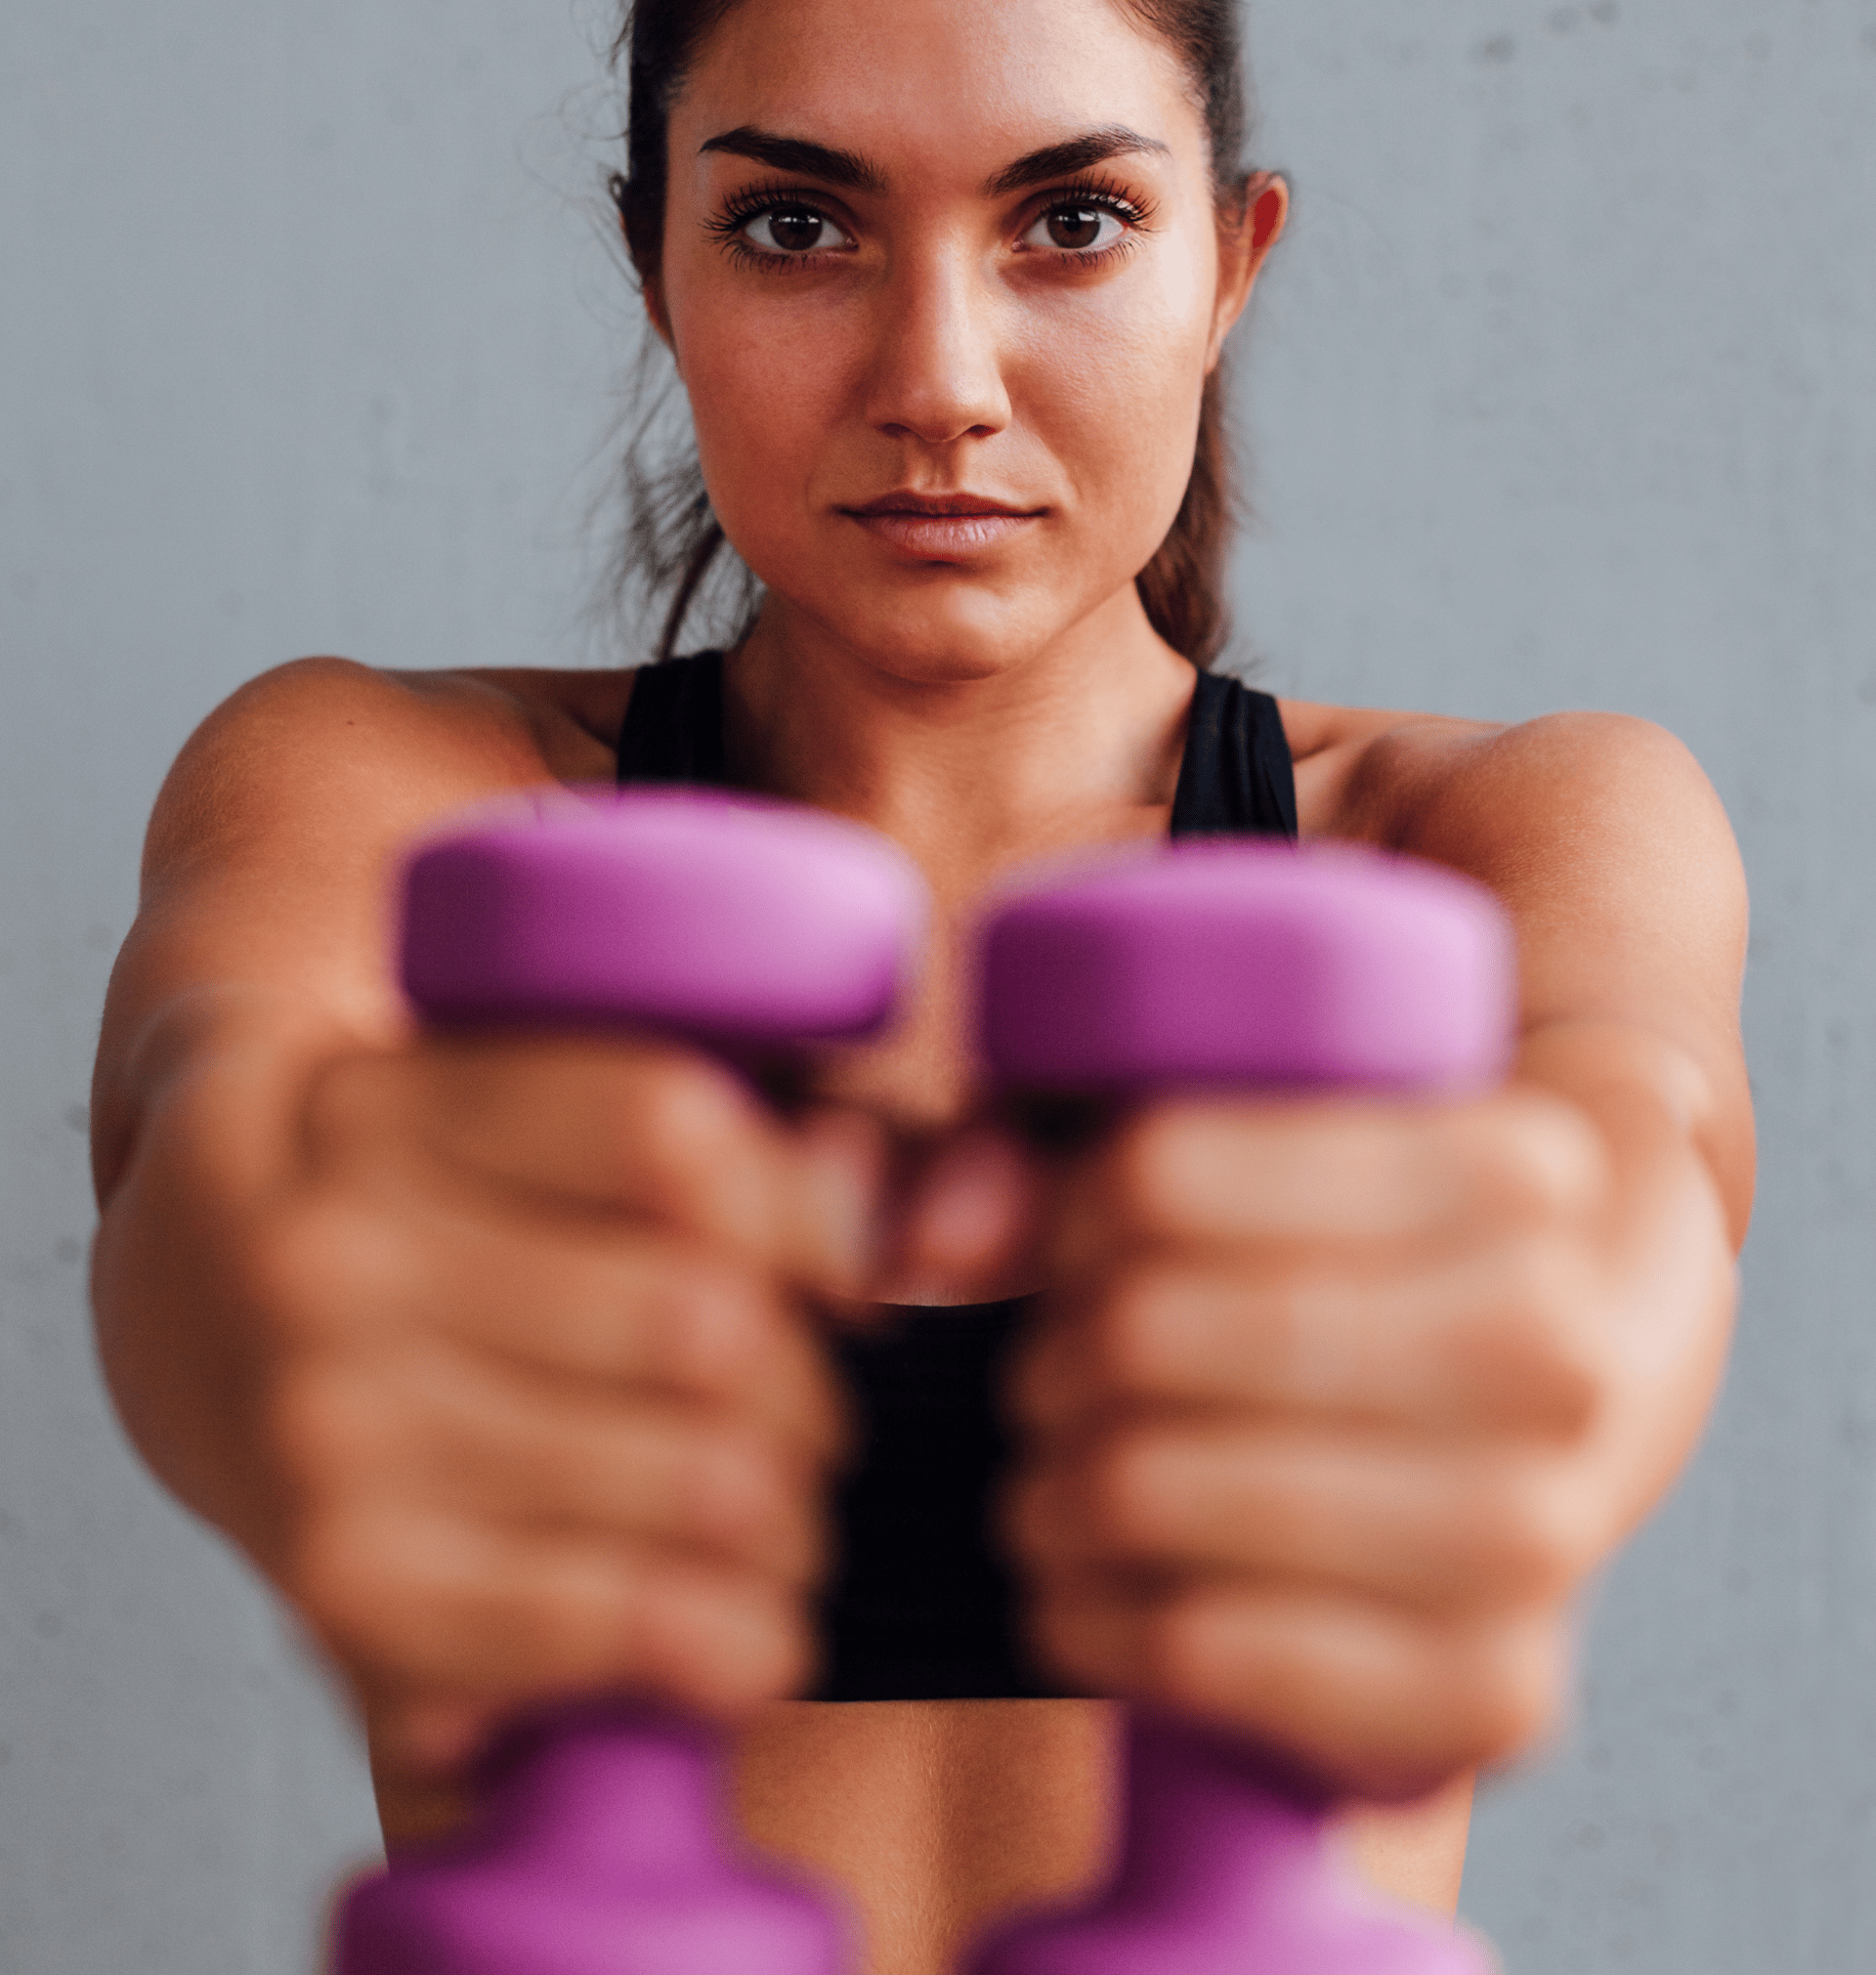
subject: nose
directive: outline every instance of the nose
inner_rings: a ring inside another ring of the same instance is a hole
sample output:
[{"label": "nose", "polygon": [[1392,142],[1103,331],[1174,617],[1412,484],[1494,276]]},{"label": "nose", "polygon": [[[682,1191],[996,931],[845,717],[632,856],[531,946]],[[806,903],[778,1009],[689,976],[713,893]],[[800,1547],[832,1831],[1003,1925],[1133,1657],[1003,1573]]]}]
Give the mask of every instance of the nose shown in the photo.
[{"label": "nose", "polygon": [[867,407],[868,423],[889,436],[943,447],[967,437],[990,437],[1007,427],[1011,409],[1002,372],[994,301],[968,251],[937,251],[896,269],[883,287]]}]

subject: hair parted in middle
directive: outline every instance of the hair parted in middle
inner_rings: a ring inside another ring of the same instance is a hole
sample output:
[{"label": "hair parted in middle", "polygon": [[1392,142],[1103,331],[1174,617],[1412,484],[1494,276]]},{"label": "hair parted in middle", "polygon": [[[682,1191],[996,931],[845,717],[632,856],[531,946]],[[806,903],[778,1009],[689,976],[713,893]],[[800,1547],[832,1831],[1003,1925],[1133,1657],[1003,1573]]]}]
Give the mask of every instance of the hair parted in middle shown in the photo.
[{"label": "hair parted in middle", "polygon": [[[739,0],[629,0],[612,57],[627,79],[626,170],[609,181],[630,260],[640,282],[656,293],[661,270],[670,108],[701,47]],[[1190,478],[1171,530],[1134,581],[1155,633],[1200,667],[1210,666],[1226,646],[1230,625],[1224,591],[1226,558],[1237,516],[1222,362],[1205,381]],[[653,600],[669,593],[655,657],[673,657],[692,607],[729,551],[735,596],[746,631],[759,601],[759,585],[731,550],[712,511],[694,447],[654,467],[642,458],[657,408],[637,425],[623,468],[631,514],[618,571],[618,588],[637,582]],[[1204,110],[1215,198],[1222,219],[1241,221],[1252,176],[1242,159],[1251,120],[1236,0],[1112,0],[1177,54]]]}]

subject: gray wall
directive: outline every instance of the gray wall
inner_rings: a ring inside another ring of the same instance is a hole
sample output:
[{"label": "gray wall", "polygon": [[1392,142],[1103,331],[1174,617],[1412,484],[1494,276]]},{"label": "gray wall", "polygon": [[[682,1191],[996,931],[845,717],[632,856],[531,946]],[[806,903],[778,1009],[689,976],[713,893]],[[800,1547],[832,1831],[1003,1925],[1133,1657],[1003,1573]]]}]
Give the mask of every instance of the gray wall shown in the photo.
[{"label": "gray wall", "polygon": [[[1238,356],[1259,518],[1237,571],[1247,650],[1281,690],[1514,717],[1560,704],[1625,708],[1674,726],[1706,760],[1741,832],[1757,897],[1748,1024],[1763,1112],[1766,1174],[1731,1385],[1704,1455],[1667,1509],[1609,1573],[1590,1622],[1580,1717],[1558,1750],[1484,1799],[1466,1898],[1518,1975],[1638,1967],[1663,1975],[1834,1975],[1876,1963],[1876,1610],[1869,1031],[1863,864],[1876,831],[1876,0],[1253,0],[1267,157],[1295,174],[1299,218]],[[98,999],[130,912],[138,833],[162,769],[195,717],[244,675],[307,649],[400,665],[582,661],[604,646],[583,615],[604,538],[586,530],[631,330],[628,303],[592,227],[604,11],[512,1],[12,0],[0,13],[0,871],[3,875],[0,1255],[0,1975],[300,1975],[312,1965],[323,1888],[374,1837],[362,1767],[340,1714],[265,1595],[144,1480],[101,1402],[83,1313],[82,1102]]]}]

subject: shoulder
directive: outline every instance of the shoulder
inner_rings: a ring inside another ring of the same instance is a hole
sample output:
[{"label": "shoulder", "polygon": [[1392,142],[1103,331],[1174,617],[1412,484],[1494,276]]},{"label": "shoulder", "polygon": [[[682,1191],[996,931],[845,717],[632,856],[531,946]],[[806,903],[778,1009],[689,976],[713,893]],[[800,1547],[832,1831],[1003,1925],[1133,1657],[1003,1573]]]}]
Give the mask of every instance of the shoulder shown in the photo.
[{"label": "shoulder", "polygon": [[1487,883],[1512,910],[1522,936],[1576,964],[1592,959],[1617,971],[1643,966],[1706,979],[1703,996],[1735,1011],[1749,920],[1744,870],[1724,806],[1690,751],[1664,727],[1627,715],[1571,711],[1508,725],[1406,714],[1299,706],[1284,703],[1286,729],[1293,734],[1303,836],[1360,840],[1440,862]]},{"label": "shoulder", "polygon": [[1514,724],[1285,701],[1280,705],[1296,766],[1303,834],[1367,841],[1471,867],[1539,854],[1548,845],[1584,851],[1603,840],[1650,836],[1655,842],[1709,840],[1731,860],[1732,838],[1717,795],[1690,751],[1667,729],[1638,716],[1590,711],[1559,712]]},{"label": "shoulder", "polygon": [[238,688],[203,724],[197,739],[217,739],[235,733],[254,736],[285,725],[300,739],[314,740],[362,725],[385,742],[496,747],[521,740],[549,765],[564,759],[576,771],[591,771],[612,748],[633,677],[629,670],[582,671],[519,668],[421,671],[375,668],[337,657],[312,657],[275,667]]},{"label": "shoulder", "polygon": [[300,832],[387,812],[399,822],[503,789],[553,780],[609,779],[615,739],[629,688],[630,673],[530,670],[392,671],[334,657],[315,657],[275,667],[238,688],[201,722],[182,751],[159,798],[149,831],[149,861],[155,866],[264,828],[284,826]]}]

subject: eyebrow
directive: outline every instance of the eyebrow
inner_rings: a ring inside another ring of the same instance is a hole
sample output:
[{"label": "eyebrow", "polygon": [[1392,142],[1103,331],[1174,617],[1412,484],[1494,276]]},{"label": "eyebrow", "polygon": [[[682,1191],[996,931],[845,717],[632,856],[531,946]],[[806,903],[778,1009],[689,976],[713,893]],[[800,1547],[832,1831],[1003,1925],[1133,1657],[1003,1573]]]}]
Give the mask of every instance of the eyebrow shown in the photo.
[{"label": "eyebrow", "polygon": [[1071,175],[1119,156],[1132,154],[1171,155],[1168,145],[1124,126],[1108,126],[1026,153],[993,177],[983,189],[992,197],[1025,189],[1051,178]]},{"label": "eyebrow", "polygon": [[745,125],[709,138],[700,148],[700,153],[722,152],[749,158],[780,171],[806,176],[853,190],[881,193],[885,189],[884,174],[861,153],[829,147],[811,141],[784,137]]},{"label": "eyebrow", "polygon": [[[710,138],[700,147],[700,154],[715,152],[746,157],[781,171],[818,179],[842,188],[878,193],[886,190],[885,173],[862,153],[779,135],[744,124]],[[983,189],[987,196],[997,197],[1128,154],[1171,155],[1168,145],[1123,125],[1092,130],[1026,153],[989,179]]]}]

